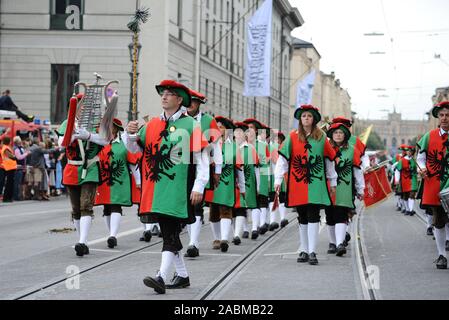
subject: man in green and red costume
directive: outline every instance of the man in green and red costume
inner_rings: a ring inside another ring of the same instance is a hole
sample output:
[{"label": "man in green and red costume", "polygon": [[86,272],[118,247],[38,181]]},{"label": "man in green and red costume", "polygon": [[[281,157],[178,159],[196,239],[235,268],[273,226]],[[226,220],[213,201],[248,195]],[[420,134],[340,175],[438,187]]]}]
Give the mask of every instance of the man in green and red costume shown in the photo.
[{"label": "man in green and red costume", "polygon": [[[183,107],[188,107],[192,103],[189,89],[182,84],[172,80],[164,80],[155,88],[161,97],[162,114],[150,120],[139,130],[137,121],[132,121],[128,124],[127,131],[123,138],[130,152],[137,153],[143,150],[141,174],[142,174],[140,214],[148,217],[150,222],[158,222],[160,226],[163,240],[161,265],[156,277],[147,276],[144,280],[144,284],[161,294],[165,293],[167,288],[183,288],[191,285],[181,251],[183,247],[180,238],[180,233],[184,224],[190,224],[195,221],[194,206],[200,203],[203,199],[204,189],[209,179],[209,162],[202,159],[202,150],[209,145],[202,135],[200,125],[191,117],[185,114]],[[177,274],[171,285],[166,285],[167,275],[173,263]]]},{"label": "man in green and red costume", "polygon": [[247,134],[249,130],[249,125],[243,122],[235,122],[234,136],[243,168],[245,184],[245,196],[241,195],[240,188],[236,188],[236,203],[234,207],[234,217],[245,217],[244,222],[242,219],[242,224],[236,225],[234,236],[234,243],[240,243],[239,241],[241,236],[243,237],[244,225],[246,223],[247,213],[247,209],[251,209],[252,217],[252,228],[251,239],[256,240],[259,234],[258,230],[260,218],[260,211],[255,211],[254,209],[258,208],[259,165],[260,165],[259,158],[255,147],[247,142]]},{"label": "man in green and red costume", "polygon": [[[271,171],[270,194],[270,211],[273,207],[276,196],[274,185],[275,180],[274,175],[275,168],[279,157],[279,149],[281,145],[282,145],[286,138],[283,132],[279,131],[276,135],[274,135],[271,143],[270,144],[270,155]],[[276,230],[279,226],[278,222],[277,210],[280,214],[280,227],[283,228],[290,222],[286,218],[286,209],[285,205],[286,195],[286,185],[285,178],[282,182],[280,192],[278,198],[279,204],[278,209],[272,211],[270,217],[270,230]]]},{"label": "man in green and red costume", "polygon": [[113,128],[112,131],[113,139],[110,144],[104,147],[99,154],[100,178],[96,194],[95,202],[95,206],[104,205],[103,214],[109,233],[109,237],[107,241],[108,248],[114,248],[117,244],[117,235],[122,214],[122,207],[128,207],[132,206],[132,185],[130,171],[134,174],[134,181],[140,181],[140,172],[134,169],[138,161],[138,155],[128,152],[120,134],[124,131],[122,123],[119,119],[114,118],[112,124]]},{"label": "man in green and red costume", "polygon": [[404,145],[402,147],[405,152],[405,156],[402,157],[398,162],[395,167],[395,185],[399,185],[402,195],[402,200],[404,201],[405,209],[406,210],[405,215],[413,216],[415,214],[414,207],[415,196],[418,189],[417,174],[417,168],[416,161],[414,160],[410,146]]},{"label": "man in green and red costume", "polygon": [[[251,212],[253,216],[257,214],[259,215],[259,221],[258,232],[263,235],[268,231],[267,214],[269,205],[269,201],[270,169],[269,158],[270,156],[268,144],[263,140],[266,138],[265,125],[256,119],[251,118],[242,121],[247,124],[249,128],[247,131],[247,138],[248,144],[253,146],[257,152],[259,159],[258,182],[258,207]],[[254,230],[254,221],[253,223],[253,232]]]},{"label": "man in green and red costume", "polygon": [[327,132],[327,134],[334,149],[337,157],[335,168],[338,176],[337,183],[336,192],[332,199],[332,205],[325,208],[326,218],[330,243],[328,253],[343,256],[346,252],[346,248],[344,243],[347,229],[349,211],[355,208],[354,201],[356,197],[360,200],[363,200],[365,185],[364,177],[361,168],[361,160],[360,151],[353,146],[349,144],[351,134],[349,128],[341,123],[333,123]]},{"label": "man in green and red costume", "polygon": [[[72,218],[79,236],[79,241],[75,246],[76,256],[82,256],[89,253],[89,249],[87,245],[87,239],[94,213],[93,208],[99,177],[98,154],[101,150],[110,141],[106,141],[95,132],[88,132],[84,129],[78,127],[78,118],[83,107],[83,93],[76,96],[78,102],[77,107],[77,116],[75,122],[75,129],[72,135],[70,144],[66,149],[67,164],[64,169],[62,182],[68,191],[72,208]],[[59,138],[59,146],[63,142],[67,126],[67,119],[61,125],[57,131]]]},{"label": "man in green and red costume", "polygon": [[394,183],[395,196],[399,198],[398,199],[399,205],[397,211],[400,211],[405,214],[408,211],[406,202],[403,198],[403,197],[401,185],[402,184],[396,183],[394,176],[398,173],[397,167],[401,161],[402,158],[406,156],[406,152],[407,146],[408,145],[402,144],[397,148],[400,152],[396,157],[396,162],[394,162],[391,168],[393,172],[393,185]]},{"label": "man in green and red costume", "polygon": [[440,197],[439,196],[440,192],[449,186],[449,155],[448,151],[449,145],[448,139],[449,127],[449,101],[444,101],[433,107],[432,112],[433,117],[437,118],[439,124],[438,128],[426,133],[417,144],[419,151],[417,158],[418,169],[423,179],[423,193],[421,201],[421,207],[432,211],[435,240],[439,256],[436,261],[436,267],[439,269],[447,269],[447,259],[445,247],[446,235],[446,223],[448,223],[448,214],[442,206]]},{"label": "man in green and red costume", "polygon": [[[187,114],[196,120],[200,124],[202,132],[205,138],[209,142],[209,146],[203,150],[203,157],[209,160],[211,164],[210,169],[210,176],[208,184],[206,186],[206,190],[213,190],[218,183],[222,169],[222,162],[223,164],[222,154],[218,142],[220,136],[220,132],[214,117],[200,110],[200,106],[208,101],[207,100],[206,96],[199,92],[190,89],[191,103],[190,108],[187,108]],[[193,258],[199,256],[199,239],[203,219],[204,221],[203,210],[203,202],[202,202],[195,206],[195,215],[196,221],[192,224],[187,226],[188,232],[190,237],[190,241],[184,256]],[[211,222],[212,229],[217,228],[217,223]],[[218,228],[220,227],[218,222]]]},{"label": "man in green and red costume", "polygon": [[[219,181],[214,189],[206,190],[205,202],[209,203],[209,219],[212,225],[213,239],[213,248],[221,249],[222,252],[227,252],[229,245],[229,238],[233,215],[233,208],[240,199],[241,194],[245,195],[245,183],[243,170],[243,166],[239,152],[237,152],[237,146],[232,137],[235,126],[231,120],[218,115],[215,119],[221,134],[218,144],[221,150],[222,154],[223,165]],[[245,217],[236,217],[236,225],[243,225],[241,220]],[[236,195],[236,188],[240,190]],[[216,224],[220,228],[214,228]],[[239,244],[240,242],[236,243],[234,240],[234,244]]]}]

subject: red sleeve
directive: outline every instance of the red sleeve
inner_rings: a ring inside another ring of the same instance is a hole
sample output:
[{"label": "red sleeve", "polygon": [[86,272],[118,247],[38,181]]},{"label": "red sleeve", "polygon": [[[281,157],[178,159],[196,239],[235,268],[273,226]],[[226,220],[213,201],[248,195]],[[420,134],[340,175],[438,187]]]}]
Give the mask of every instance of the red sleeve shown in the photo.
[{"label": "red sleeve", "polygon": [[241,169],[243,166],[244,165],[243,158],[242,158],[240,150],[237,149],[236,160],[236,167],[239,169]]},{"label": "red sleeve", "polygon": [[270,159],[270,153],[269,148],[267,143],[266,148],[266,159]]},{"label": "red sleeve", "polygon": [[195,126],[195,127],[192,133],[190,141],[190,148],[191,152],[199,152],[206,148],[209,144],[203,134],[202,134],[200,126]]},{"label": "red sleeve", "polygon": [[218,127],[218,125],[215,119],[213,119],[210,124],[209,132],[210,142],[211,143],[218,141],[221,135],[221,133]]},{"label": "red sleeve", "polygon": [[356,139],[356,143],[355,148],[359,151],[361,156],[363,156],[365,152],[366,148],[365,144],[362,144],[364,143],[360,140],[361,139],[357,137]]},{"label": "red sleeve", "polygon": [[326,157],[332,161],[334,161],[336,157],[336,152],[332,146],[327,138],[325,138],[324,151],[324,157]]},{"label": "red sleeve", "polygon": [[255,148],[252,148],[253,158],[255,161],[255,165],[258,166],[259,166],[260,162],[259,157]]},{"label": "red sleeve", "polygon": [[362,162],[361,157],[361,153],[358,149],[354,148],[354,154],[353,161],[353,165],[359,168],[361,167]]}]

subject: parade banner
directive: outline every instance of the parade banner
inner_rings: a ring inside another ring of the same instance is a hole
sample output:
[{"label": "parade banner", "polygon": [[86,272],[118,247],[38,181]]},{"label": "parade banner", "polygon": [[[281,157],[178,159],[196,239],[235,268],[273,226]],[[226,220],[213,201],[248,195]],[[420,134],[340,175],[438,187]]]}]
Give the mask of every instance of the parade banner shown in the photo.
[{"label": "parade banner", "polygon": [[272,28],[272,11],[273,5],[272,0],[265,0],[262,6],[256,11],[254,15],[247,24],[247,43],[245,67],[244,96],[261,97],[270,96],[271,82],[270,84],[271,74]]},{"label": "parade banner", "polygon": [[368,172],[364,174],[365,184],[364,199],[365,207],[369,207],[374,205],[388,198],[388,197],[392,192],[390,184],[389,184],[385,166],[383,166],[373,171]]},{"label": "parade banner", "polygon": [[[296,102],[296,106],[297,110],[301,105],[308,105],[312,103],[313,91],[314,84],[315,80],[315,76],[316,74],[315,70],[312,70],[304,79],[299,82],[297,88]],[[298,120],[294,118],[293,123],[293,129],[297,129],[298,127]]]}]

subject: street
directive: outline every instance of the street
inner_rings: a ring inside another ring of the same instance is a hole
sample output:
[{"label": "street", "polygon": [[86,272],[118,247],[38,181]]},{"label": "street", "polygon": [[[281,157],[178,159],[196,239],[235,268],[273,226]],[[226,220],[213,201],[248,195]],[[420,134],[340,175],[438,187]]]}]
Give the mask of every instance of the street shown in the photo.
[{"label": "street", "polygon": [[[0,205],[0,254],[1,260],[0,299],[63,300],[69,299],[98,300],[128,299],[133,300],[194,300],[207,299],[291,300],[314,299],[337,300],[388,299],[449,299],[449,290],[446,285],[449,275],[448,270],[437,270],[433,262],[436,258],[436,248],[431,236],[426,236],[426,226],[418,215],[411,217],[396,212],[393,199],[361,212],[351,225],[352,239],[348,247],[348,253],[342,258],[327,254],[328,239],[323,210],[317,254],[319,266],[296,263],[299,245],[297,220],[295,212],[290,212],[288,218],[290,222],[284,229],[262,235],[256,240],[243,239],[241,246],[231,245],[227,254],[211,249],[212,233],[206,216],[200,239],[200,256],[194,259],[185,258],[191,285],[188,289],[168,290],[166,295],[158,295],[142,283],[143,277],[155,274],[159,267],[162,241],[156,236],[148,243],[138,241],[142,231],[135,208],[125,208],[116,249],[108,249],[106,244],[107,234],[101,207],[95,208],[95,217],[89,237],[90,254],[81,258],[76,256],[72,246],[76,243],[76,234],[70,221],[70,205],[66,196],[48,202],[19,202]],[[185,249],[188,243],[188,234],[184,231],[181,239]],[[360,237],[360,244],[356,239],[357,232]],[[79,282],[76,275],[80,271]]]}]

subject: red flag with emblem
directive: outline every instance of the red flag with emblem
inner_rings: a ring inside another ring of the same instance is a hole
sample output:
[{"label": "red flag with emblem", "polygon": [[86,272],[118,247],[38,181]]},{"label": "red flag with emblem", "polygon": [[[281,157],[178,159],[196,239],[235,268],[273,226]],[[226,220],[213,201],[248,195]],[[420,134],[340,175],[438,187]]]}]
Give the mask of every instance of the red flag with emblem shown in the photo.
[{"label": "red flag with emblem", "polygon": [[390,185],[389,185],[385,167],[381,167],[373,171],[368,172],[364,174],[365,183],[364,200],[365,206],[368,207],[372,206],[388,198],[389,195],[392,191]]}]

